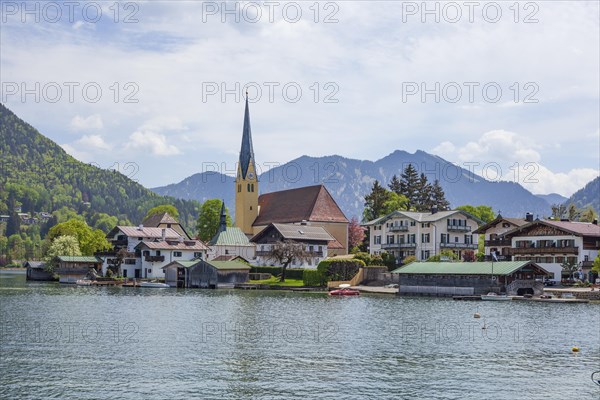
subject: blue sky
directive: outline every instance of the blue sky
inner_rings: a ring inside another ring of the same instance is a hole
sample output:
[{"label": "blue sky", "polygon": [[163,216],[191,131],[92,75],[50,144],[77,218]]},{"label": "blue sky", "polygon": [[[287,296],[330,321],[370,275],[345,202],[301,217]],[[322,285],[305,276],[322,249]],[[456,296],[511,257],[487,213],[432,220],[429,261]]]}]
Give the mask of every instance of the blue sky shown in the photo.
[{"label": "blue sky", "polygon": [[[570,194],[598,175],[600,157],[599,2],[509,2],[477,2],[472,10],[463,2],[427,2],[428,14],[420,2],[300,2],[267,4],[252,2],[227,3],[231,14],[225,14],[222,2],[169,1],[113,2],[75,2],[71,11],[59,1],[61,16],[46,2],[27,2],[32,14],[26,14],[21,2],[2,1],[0,78],[2,82],[2,102],[80,160],[107,168],[132,162],[138,166],[134,178],[149,187],[173,183],[201,170],[208,163],[226,163],[226,169],[233,170],[241,140],[244,88],[248,83],[254,144],[258,163],[282,163],[305,154],[316,156],[337,154],[352,158],[378,160],[396,149],[428,151],[460,165],[475,165],[476,171],[486,165],[500,165],[504,179],[517,181],[535,193]],[[532,171],[535,179],[523,180]]]}]

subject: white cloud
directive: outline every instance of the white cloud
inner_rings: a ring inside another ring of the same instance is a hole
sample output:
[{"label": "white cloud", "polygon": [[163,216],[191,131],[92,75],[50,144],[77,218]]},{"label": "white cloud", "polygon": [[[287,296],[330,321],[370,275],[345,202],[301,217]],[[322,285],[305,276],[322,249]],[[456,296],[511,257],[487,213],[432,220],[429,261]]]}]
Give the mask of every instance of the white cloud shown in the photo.
[{"label": "white cloud", "polygon": [[169,138],[161,132],[165,130],[174,131],[180,131],[186,129],[178,118],[168,117],[160,117],[147,121],[141,126],[134,133],[129,136],[129,140],[126,146],[126,150],[148,150],[151,154],[161,156],[168,156],[181,154],[181,150],[173,143],[179,140],[174,135]]},{"label": "white cloud", "polygon": [[489,180],[496,181],[500,180],[517,182],[533,193],[538,194],[557,193],[568,197],[587,183],[599,175],[599,170],[591,168],[574,168],[566,172],[554,172],[542,164],[542,158],[538,149],[539,147],[528,138],[518,134],[501,130],[485,132],[477,141],[472,141],[462,145],[447,141],[441,142],[431,152],[463,167],[471,170]]},{"label": "white cloud", "polygon": [[96,131],[102,129],[104,125],[101,116],[98,114],[94,114],[87,117],[83,117],[79,115],[74,116],[70,123],[71,129],[77,131]]},{"label": "white cloud", "polygon": [[100,135],[86,135],[79,139],[77,142],[78,145],[89,148],[95,150],[111,150],[111,146],[107,143],[104,140]]}]

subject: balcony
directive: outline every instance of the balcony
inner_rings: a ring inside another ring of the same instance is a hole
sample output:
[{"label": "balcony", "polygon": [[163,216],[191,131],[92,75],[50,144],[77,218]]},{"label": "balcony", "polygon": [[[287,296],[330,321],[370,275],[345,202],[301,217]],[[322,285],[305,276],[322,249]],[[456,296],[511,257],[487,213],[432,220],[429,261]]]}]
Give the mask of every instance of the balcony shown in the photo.
[{"label": "balcony", "polygon": [[416,243],[393,243],[389,244],[381,244],[381,248],[384,249],[392,249],[390,250],[397,249],[414,248],[416,247]]},{"label": "balcony", "polygon": [[441,243],[440,246],[441,248],[458,249],[466,249],[477,250],[478,248],[478,244],[458,243]]},{"label": "balcony", "polygon": [[578,254],[578,247],[518,247],[509,249],[509,253],[512,255],[521,255],[525,254],[529,255],[558,254]]},{"label": "balcony", "polygon": [[454,225],[447,225],[447,231],[464,232],[469,232],[471,231],[471,227],[470,226]]},{"label": "balcony", "polygon": [[495,260],[491,255],[486,255],[484,259],[484,260],[489,262],[492,261],[511,261],[512,259],[513,258],[509,255],[497,255]]},{"label": "balcony", "polygon": [[[307,255],[310,257],[322,257],[324,256],[324,252],[322,251],[307,251]],[[270,250],[259,250],[261,251],[256,251],[256,256],[264,257],[268,257],[272,254]]]},{"label": "balcony", "polygon": [[407,225],[399,225],[397,226],[393,225],[395,226],[391,226],[387,229],[391,232],[406,232],[409,230],[409,226]]},{"label": "balcony", "polygon": [[112,240],[111,242],[114,247],[127,246],[128,244],[128,239],[121,239],[119,240]]},{"label": "balcony", "polygon": [[511,240],[509,239],[494,239],[490,240],[485,240],[484,245],[487,247],[506,247],[511,246]]},{"label": "balcony", "polygon": [[163,262],[165,258],[165,257],[161,255],[162,256],[150,256],[148,255],[144,258],[146,262]]},{"label": "balcony", "polygon": [[593,267],[593,265],[594,261],[589,260],[587,261],[582,261],[580,262],[580,266],[583,268],[589,268]]}]

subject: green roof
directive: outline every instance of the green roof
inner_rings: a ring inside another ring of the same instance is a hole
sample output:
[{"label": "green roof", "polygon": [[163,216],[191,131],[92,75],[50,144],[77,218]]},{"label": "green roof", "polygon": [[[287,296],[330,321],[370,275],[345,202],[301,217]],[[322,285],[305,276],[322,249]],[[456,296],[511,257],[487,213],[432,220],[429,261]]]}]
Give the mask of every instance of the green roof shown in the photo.
[{"label": "green roof", "polygon": [[178,264],[182,267],[185,268],[189,268],[198,263],[200,261],[198,260],[192,260],[188,261],[175,261],[170,263],[164,267],[163,268],[163,269],[173,264]]},{"label": "green roof", "polygon": [[230,260],[232,261],[208,261],[207,263],[213,266],[218,270],[234,270],[245,269],[249,270],[250,266],[238,261]]},{"label": "green roof", "polygon": [[458,275],[492,275],[492,264],[493,266],[493,275],[509,275],[518,270],[530,264],[545,272],[543,269],[530,261],[507,261],[503,262],[414,262],[396,269],[391,273],[404,274],[438,274],[449,275],[453,274]]},{"label": "green roof", "polygon": [[91,256],[57,256],[58,260],[62,262],[72,262],[91,263],[99,263],[100,261],[97,257]]},{"label": "green roof", "polygon": [[247,236],[242,232],[240,228],[236,227],[227,227],[225,231],[221,231],[214,236],[209,243],[211,245],[234,245],[238,246],[242,245],[251,245]]}]

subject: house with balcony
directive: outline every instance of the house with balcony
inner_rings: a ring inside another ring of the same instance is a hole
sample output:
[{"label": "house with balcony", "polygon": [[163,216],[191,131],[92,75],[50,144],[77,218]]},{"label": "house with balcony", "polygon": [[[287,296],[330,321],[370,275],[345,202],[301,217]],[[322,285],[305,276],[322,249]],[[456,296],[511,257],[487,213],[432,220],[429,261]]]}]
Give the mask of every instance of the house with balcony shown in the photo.
[{"label": "house with balcony", "polygon": [[328,244],[336,239],[322,226],[313,226],[309,223],[293,224],[287,224],[271,223],[260,232],[253,237],[250,241],[256,245],[256,257],[255,264],[261,266],[281,266],[278,262],[270,257],[274,245],[281,242],[290,241],[302,244],[307,253],[307,258],[304,260],[296,260],[288,267],[295,268],[316,269],[318,263],[328,257]]},{"label": "house with balcony", "polygon": [[[181,235],[178,239],[172,240],[167,240],[143,241],[136,246],[136,253],[140,255],[141,277],[154,279],[165,277],[163,267],[175,261],[188,261],[206,259],[209,249],[205,244],[198,240],[185,240]],[[123,267],[123,276],[127,278],[128,272]]]},{"label": "house with balcony", "polygon": [[437,211],[434,207],[430,213],[405,211],[395,211],[387,215],[363,224],[369,231],[369,251],[371,255],[378,255],[384,252],[394,255],[398,263],[408,256],[414,256],[420,261],[426,260],[430,257],[439,254],[443,250],[452,250],[460,259],[467,250],[476,252],[478,248],[478,235],[473,233],[484,222],[463,210]]},{"label": "house with balcony", "polygon": [[591,223],[567,221],[545,220],[535,220],[502,234],[500,238],[510,241],[511,245],[509,253],[513,261],[532,261],[552,274],[552,280],[559,281],[565,274],[562,265],[567,264],[576,265],[579,278],[589,280],[590,272],[593,262],[600,249],[600,227],[597,220]]},{"label": "house with balcony", "polygon": [[485,261],[511,261],[511,255],[510,253],[511,243],[510,239],[501,237],[503,234],[533,221],[533,214],[527,212],[525,219],[521,218],[506,218],[499,214],[493,221],[481,226],[472,233],[482,235],[484,235],[484,249]]}]

